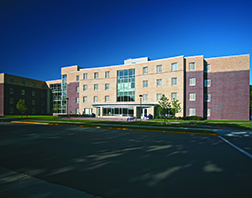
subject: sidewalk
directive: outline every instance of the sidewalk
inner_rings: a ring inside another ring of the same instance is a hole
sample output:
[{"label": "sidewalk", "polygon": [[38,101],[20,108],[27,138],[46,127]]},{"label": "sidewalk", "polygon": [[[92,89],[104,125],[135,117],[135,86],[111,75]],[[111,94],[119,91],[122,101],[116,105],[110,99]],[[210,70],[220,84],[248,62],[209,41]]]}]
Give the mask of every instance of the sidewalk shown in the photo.
[{"label": "sidewalk", "polygon": [[16,172],[6,168],[0,167],[0,197],[3,198],[40,198],[96,198],[102,198],[97,196],[88,194],[84,192],[64,186],[47,182],[43,180],[32,177],[28,175]]}]

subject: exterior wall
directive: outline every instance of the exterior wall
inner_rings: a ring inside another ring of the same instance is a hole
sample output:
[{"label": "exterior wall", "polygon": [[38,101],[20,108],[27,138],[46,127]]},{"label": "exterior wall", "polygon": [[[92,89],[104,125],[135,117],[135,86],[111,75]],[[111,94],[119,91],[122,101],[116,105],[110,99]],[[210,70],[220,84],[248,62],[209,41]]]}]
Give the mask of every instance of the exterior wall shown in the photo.
[{"label": "exterior wall", "polygon": [[[198,116],[203,117],[204,115],[204,71],[204,61],[203,56],[196,56],[194,57],[187,57],[185,58],[186,66],[186,88],[185,92],[186,98],[185,107],[184,107],[186,111],[185,114],[185,116],[189,116],[189,108],[195,108],[196,112],[196,116]],[[189,86],[189,79],[191,78],[196,78],[196,85],[194,86]],[[189,101],[189,94],[191,93],[195,93],[196,95],[196,100],[194,101]],[[195,70],[191,71],[189,69],[189,63],[190,63],[193,62],[195,63]]]},{"label": "exterior wall", "polygon": [[[50,113],[50,109],[48,107],[48,88],[45,82],[21,77],[7,74],[4,74],[4,82],[2,85],[3,94],[0,95],[4,98],[2,100],[3,108],[2,106],[3,111],[2,115],[19,115],[20,113],[16,108],[16,104],[20,99],[24,99],[28,110],[27,110],[26,114],[48,114]],[[21,95],[21,90],[25,91],[25,95]],[[14,91],[14,93],[10,93],[10,92],[11,87]],[[34,100],[36,104],[32,104],[32,100]],[[35,92],[35,96],[32,95],[32,92]],[[13,113],[10,112],[10,109],[13,109]],[[23,80],[25,83],[25,85],[22,85]],[[13,101],[12,103],[11,99],[12,97]]]},{"label": "exterior wall", "polygon": [[210,115],[207,119],[214,119],[237,120],[248,120],[249,118],[250,89],[249,86],[249,55],[243,55],[239,56],[236,56],[206,59],[207,64],[210,64],[211,66],[210,72],[207,73],[207,78],[211,80],[211,86],[207,88],[207,93],[211,94],[211,98],[210,102],[207,102],[206,108],[210,109]]},{"label": "exterior wall", "polygon": [[71,83],[67,85],[67,97],[69,98],[68,103],[68,108],[67,106],[68,111],[68,114],[76,114],[76,109],[79,109],[79,103],[77,103],[76,98],[79,98],[79,92],[76,91],[76,87],[79,86],[79,82],[74,82],[76,83]]},{"label": "exterior wall", "polygon": [[0,115],[4,115],[4,83],[0,83]]}]

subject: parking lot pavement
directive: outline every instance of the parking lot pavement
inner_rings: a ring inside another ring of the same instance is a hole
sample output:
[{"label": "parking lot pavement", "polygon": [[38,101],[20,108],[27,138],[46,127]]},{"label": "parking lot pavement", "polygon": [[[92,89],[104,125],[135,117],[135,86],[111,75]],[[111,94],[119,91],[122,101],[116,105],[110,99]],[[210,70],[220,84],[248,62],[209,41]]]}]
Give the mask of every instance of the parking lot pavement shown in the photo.
[{"label": "parking lot pavement", "polygon": [[43,197],[52,198],[68,198],[72,197],[77,198],[102,198],[97,196],[91,195],[81,191],[64,186],[57,184],[50,183],[40,179],[30,176],[26,174],[19,173],[6,168],[0,167],[0,197],[3,198],[28,198],[26,197],[33,198],[39,198]]}]

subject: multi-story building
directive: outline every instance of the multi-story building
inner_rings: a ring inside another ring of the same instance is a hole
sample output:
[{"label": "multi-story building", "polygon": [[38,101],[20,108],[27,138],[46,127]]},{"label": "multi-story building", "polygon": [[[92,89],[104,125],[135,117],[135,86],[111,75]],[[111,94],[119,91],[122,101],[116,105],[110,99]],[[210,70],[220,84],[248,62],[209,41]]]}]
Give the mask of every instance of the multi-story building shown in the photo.
[{"label": "multi-story building", "polygon": [[148,58],[130,59],[124,61],[124,65],[90,68],[84,69],[78,66],[63,67],[61,71],[62,77],[62,112],[66,112],[74,114],[79,113],[89,114],[93,113],[100,117],[123,116],[135,116],[135,117],[151,115],[156,116],[157,112],[156,107],[163,93],[171,100],[179,100],[183,111],[175,116],[200,116],[209,119],[227,119],[249,120],[249,112],[249,55],[234,56],[213,58],[206,59],[202,56],[185,57],[181,56],[151,61]]},{"label": "multi-story building", "polygon": [[[123,65],[89,68],[84,69],[76,65],[62,68],[61,71],[62,79],[58,80],[44,82],[0,73],[0,115],[18,113],[14,106],[20,98],[25,100],[30,114],[58,113],[59,114],[94,114],[99,117],[105,117],[132,116],[137,117],[151,115],[155,117],[158,113],[157,108],[158,103],[163,93],[171,100],[177,100],[181,103],[182,111],[175,116],[199,116],[208,119],[245,120],[249,120],[249,81],[250,59],[249,55],[234,56],[211,58],[205,58],[202,56],[196,56],[188,57],[180,56],[157,60],[150,60],[146,57],[142,58],[125,60]],[[49,95],[48,86],[51,91]],[[25,95],[22,94],[24,89]]]},{"label": "multi-story building", "polygon": [[45,82],[37,80],[21,77],[3,73],[0,76],[0,115],[18,115],[21,113],[17,110],[16,105],[21,98],[23,100],[27,108],[26,114],[30,114],[43,115],[51,113],[50,106],[50,91],[47,86]]}]

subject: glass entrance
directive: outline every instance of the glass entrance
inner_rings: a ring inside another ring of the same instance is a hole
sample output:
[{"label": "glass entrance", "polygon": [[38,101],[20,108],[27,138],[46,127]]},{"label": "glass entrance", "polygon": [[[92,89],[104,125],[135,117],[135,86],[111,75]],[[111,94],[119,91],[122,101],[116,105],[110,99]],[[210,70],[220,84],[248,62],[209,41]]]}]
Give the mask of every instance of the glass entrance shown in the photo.
[{"label": "glass entrance", "polygon": [[142,110],[142,114],[141,117],[147,117],[148,113],[148,109],[147,108],[143,108]]}]

